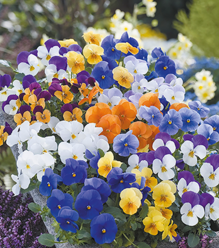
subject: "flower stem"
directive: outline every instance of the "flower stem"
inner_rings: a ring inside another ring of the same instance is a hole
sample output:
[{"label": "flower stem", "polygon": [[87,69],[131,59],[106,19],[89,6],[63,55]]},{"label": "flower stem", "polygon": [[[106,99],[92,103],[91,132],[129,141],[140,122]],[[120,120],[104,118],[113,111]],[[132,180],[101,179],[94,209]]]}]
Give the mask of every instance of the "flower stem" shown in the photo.
[{"label": "flower stem", "polygon": [[115,206],[117,206],[119,202],[119,195],[121,194],[117,193],[116,199]]},{"label": "flower stem", "polygon": [[139,247],[136,245],[131,241],[130,240],[123,232],[123,236],[135,247]]}]

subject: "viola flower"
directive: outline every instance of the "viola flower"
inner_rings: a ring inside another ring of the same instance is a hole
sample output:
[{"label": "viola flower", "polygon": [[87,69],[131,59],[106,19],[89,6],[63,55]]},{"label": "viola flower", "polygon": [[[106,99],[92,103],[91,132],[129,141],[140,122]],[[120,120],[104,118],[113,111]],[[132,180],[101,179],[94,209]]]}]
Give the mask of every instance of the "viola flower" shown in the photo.
[{"label": "viola flower", "polygon": [[112,109],[115,105],[119,104],[120,101],[123,96],[122,92],[118,89],[116,88],[113,88],[109,89],[105,89],[102,94],[98,97],[98,102],[102,102],[108,104],[108,106]]},{"label": "viola flower", "polygon": [[177,133],[178,131],[183,125],[182,119],[179,113],[173,109],[171,109],[164,117],[161,122],[159,129],[161,132],[165,132],[169,134],[169,135],[173,135]]},{"label": "viola flower", "polygon": [[164,90],[162,95],[163,95],[170,104],[182,102],[184,99],[185,91],[184,87],[179,85],[176,85],[170,88],[167,88]]},{"label": "viola flower", "polygon": [[16,93],[15,90],[7,88],[7,86],[6,86],[0,90],[0,101],[2,102],[7,100],[7,99],[10,95],[14,95]]},{"label": "viola flower", "polygon": [[125,134],[120,134],[115,137],[113,141],[113,150],[121,156],[127,157],[131,153],[136,153],[137,151],[137,147],[139,146],[139,142],[136,136],[134,135],[132,135],[132,129]]},{"label": "viola flower", "polygon": [[161,104],[158,98],[158,94],[156,93],[157,94],[151,93],[147,93],[143,95],[139,100],[139,106],[145,106],[147,107],[154,106],[159,109],[161,108]]},{"label": "viola flower", "polygon": [[86,191],[92,189],[96,190],[100,194],[102,203],[105,203],[110,195],[111,194],[111,190],[108,184],[103,180],[102,179],[93,177],[94,178],[85,179],[83,189],[82,187],[81,192]]},{"label": "viola flower", "polygon": [[115,48],[125,54],[128,54],[130,51],[130,53],[135,55],[139,52],[138,48],[137,48],[133,46],[128,42],[126,42],[122,43],[118,42],[115,47]]},{"label": "viola flower", "polygon": [[50,111],[46,109],[45,108],[44,112],[41,106],[37,106],[34,110],[36,117],[36,119],[40,122],[44,123],[48,123],[50,120],[51,113]]},{"label": "viola flower", "polygon": [[32,94],[28,99],[30,105],[31,103],[31,111],[33,111],[36,106],[42,106],[43,110],[45,107],[45,99],[43,98],[39,98],[34,94]]},{"label": "viola flower", "polygon": [[69,111],[65,111],[63,115],[64,120],[67,121],[71,122],[72,121],[76,120],[81,123],[83,122],[82,115],[83,114],[81,109],[80,109],[76,107],[77,108],[74,108],[71,112]]},{"label": "viola flower", "polygon": [[113,192],[117,193],[121,193],[122,190],[126,188],[130,188],[131,187],[130,183],[132,183],[136,181],[136,178],[134,174],[132,173],[123,173],[122,169],[120,168],[115,168],[117,167],[113,168],[112,169],[107,176],[107,180],[109,185],[110,185]]},{"label": "viola flower", "polygon": [[85,179],[87,176],[87,170],[88,166],[86,162],[80,160],[76,161],[75,159],[69,158],[70,159],[66,159],[66,164],[64,168],[63,168],[61,172],[61,176],[65,185],[70,185],[74,183],[83,183]]},{"label": "viola flower", "polygon": [[170,220],[172,218],[173,212],[169,209],[161,207],[155,206],[157,207],[149,207],[149,211],[151,211],[150,209],[154,210],[155,209],[161,212],[162,216],[166,219],[165,222],[167,221],[168,224],[168,221],[166,220]]},{"label": "viola flower", "polygon": [[201,120],[200,115],[195,111],[191,109],[183,108],[179,110],[179,114],[180,114],[182,119],[183,125],[181,128],[182,131],[187,132],[189,131],[192,132],[196,130]]},{"label": "viola flower", "polygon": [[[141,95],[142,97],[142,95],[146,90],[146,85],[147,81],[143,76],[142,74],[137,74],[136,76],[135,74],[135,79],[133,83],[132,84],[132,89],[133,93],[140,93]],[[139,98],[140,100],[140,97]]]},{"label": "viola flower", "polygon": [[129,56],[128,56],[124,58],[125,68],[134,76],[136,75],[143,74],[143,75],[147,73],[148,69],[148,67],[146,61],[137,59],[133,56],[131,55]]},{"label": "viola flower", "polygon": [[158,182],[156,178],[154,177],[152,177],[153,172],[152,171],[150,168],[146,167],[144,168],[143,168],[141,172],[141,176],[145,178],[146,179],[145,184],[145,188],[146,186],[149,187],[151,190],[152,192],[155,186],[156,186]]},{"label": "viola flower", "polygon": [[135,154],[134,154],[130,156],[128,160],[128,163],[129,165],[126,171],[126,172],[130,172],[134,169],[136,169],[140,171],[145,167],[148,167],[148,162],[145,160],[140,161],[139,158],[139,156]]},{"label": "viola flower", "polygon": [[177,234],[175,230],[177,227],[177,225],[175,224],[173,224],[173,219],[170,224],[169,226],[169,220],[168,223],[165,227],[164,225],[164,230],[162,236],[162,240],[166,238],[168,235],[170,238],[171,241],[174,236],[174,238],[177,237]]},{"label": "viola flower", "polygon": [[47,168],[45,171],[45,173],[43,177],[42,175],[42,180],[40,185],[39,188],[40,193],[45,196],[50,196],[52,191],[52,190],[57,188],[57,184],[62,181],[61,177],[59,175],[55,174],[51,168]]},{"label": "viola flower", "polygon": [[120,199],[119,205],[123,210],[123,212],[129,215],[132,215],[136,213],[141,204],[142,194],[140,190],[136,188],[126,188],[128,189],[124,189],[120,194],[121,200]]},{"label": "viola flower", "polygon": [[17,95],[10,95],[9,97],[8,95],[7,101],[6,101],[2,104],[2,108],[4,112],[10,115],[15,115],[20,107],[21,105],[20,101]]},{"label": "viola flower", "polygon": [[157,108],[153,106],[148,107],[144,106],[141,106],[139,110],[139,115],[148,122],[148,126],[149,125],[159,126],[163,118],[163,116],[158,108]]},{"label": "viola flower", "polygon": [[9,133],[5,132],[5,127],[4,126],[0,126],[0,145],[1,147],[6,140],[7,140],[8,134]]},{"label": "viola flower", "polygon": [[69,206],[67,207],[72,208],[72,205],[74,201],[73,197],[71,195],[67,193],[63,193],[61,190],[57,189],[53,189],[52,192],[51,196],[47,199],[47,205],[50,210],[52,215],[56,218],[57,217],[60,210],[61,209],[64,207]]},{"label": "viola flower", "polygon": [[30,151],[25,150],[25,151],[21,153],[18,157],[17,163],[18,171],[23,173],[27,175],[30,179],[31,178],[35,175],[34,170],[35,165],[36,167],[36,161],[33,153]]},{"label": "viola flower", "polygon": [[219,198],[214,197],[214,201],[212,203],[208,203],[205,207],[205,217],[212,219],[214,221],[216,221],[219,217]]},{"label": "viola flower", "polygon": [[209,187],[216,187],[219,183],[219,167],[215,168],[214,166],[209,163],[203,163],[203,164],[200,169],[200,173],[201,175],[204,179],[205,184]]},{"label": "viola flower", "polygon": [[188,192],[185,192],[182,196],[182,198],[183,206],[181,207],[180,212],[182,214],[181,219],[183,223],[189,226],[195,226],[198,222],[198,218],[203,218],[204,214],[204,210],[203,206],[199,205],[199,195],[191,191]]},{"label": "viola flower", "polygon": [[11,81],[11,76],[7,74],[3,75],[0,75],[0,87],[3,88],[7,87],[8,88],[9,87],[12,80]]},{"label": "viola flower", "polygon": [[73,95],[70,91],[70,87],[69,87],[66,85],[62,86],[61,85],[62,91],[56,91],[54,94],[55,96],[66,104],[72,102],[74,96]]},{"label": "viola flower", "polygon": [[210,110],[209,108],[203,106],[200,101],[192,101],[188,103],[188,104],[190,108],[190,109],[194,110],[199,114],[201,118],[203,118],[207,117],[208,114]]},{"label": "viola flower", "polygon": [[71,68],[72,73],[77,74],[85,69],[85,61],[83,55],[78,53],[74,51],[71,51],[66,54],[68,66]]},{"label": "viola flower", "polygon": [[164,77],[169,74],[174,74],[174,75],[176,74],[176,70],[174,61],[172,60],[167,56],[162,56],[156,61],[155,66],[155,71],[160,77]]},{"label": "viola flower", "polygon": [[207,124],[211,125],[213,129],[213,131],[215,131],[219,133],[219,117],[218,115],[214,115],[204,120],[204,123]]},{"label": "viola flower", "polygon": [[27,189],[30,183],[30,179],[27,175],[23,174],[18,174],[18,176],[12,174],[11,177],[13,181],[15,181],[16,184],[12,187],[12,193],[13,191],[14,195],[18,195],[20,194],[20,190],[21,188],[23,189]]},{"label": "viola flower", "polygon": [[151,56],[154,58],[158,58],[164,55],[165,55],[161,48],[159,47],[157,47],[153,49],[151,53]]},{"label": "viola flower", "polygon": [[130,72],[125,68],[121,66],[117,66],[119,67],[114,68],[112,72],[113,74],[113,79],[117,81],[119,85],[120,85],[126,88],[130,88],[131,86],[131,84],[134,80],[134,78]]},{"label": "viola flower", "polygon": [[68,232],[76,233],[78,231],[75,229],[79,229],[78,225],[74,222],[76,221],[80,218],[79,217],[78,213],[67,206],[62,208],[61,208],[59,212],[57,218],[56,216],[56,221],[60,224],[60,228]]},{"label": "viola flower", "polygon": [[83,53],[89,64],[96,64],[101,61],[102,61],[101,55],[103,55],[104,51],[105,50],[101,47],[97,45],[93,44],[88,44],[90,45],[86,45],[83,50]]},{"label": "viola flower", "polygon": [[112,243],[114,240],[116,236],[118,229],[113,216],[107,213],[104,213],[94,218],[91,222],[90,226],[91,228],[90,233],[93,238],[94,238],[96,243],[101,244],[108,243]]},{"label": "viola flower", "polygon": [[214,130],[211,125],[203,123],[197,128],[197,133],[202,135],[208,140],[208,144],[211,145],[217,143],[219,140],[219,133],[215,131]]},{"label": "viola flower", "polygon": [[103,207],[100,194],[96,190],[92,189],[88,189],[90,190],[83,191],[80,193],[78,195],[76,199],[75,205],[75,209],[78,211],[80,218],[85,219],[92,219],[100,214],[100,213],[103,209]]},{"label": "viola flower", "polygon": [[38,58],[33,54],[24,51],[24,52],[19,53],[18,58],[17,56],[18,72],[23,73],[26,75],[30,75],[34,76],[38,73],[40,69],[39,62]]},{"label": "viola flower", "polygon": [[31,115],[29,111],[31,110],[30,107],[31,106],[26,105],[22,105],[20,108],[20,113],[16,114],[15,113],[14,120],[16,124],[17,122],[17,126],[22,124],[22,123],[26,121],[31,122]]},{"label": "viola flower", "polygon": [[121,55],[121,51],[120,51],[115,48],[116,42],[116,40],[115,40],[113,35],[109,35],[107,36],[102,40],[101,45],[101,46],[104,50],[104,54],[108,57],[113,59],[114,60],[119,60]]},{"label": "viola flower", "polygon": [[93,153],[95,154],[92,153],[87,149],[86,148],[85,155],[88,160],[90,160],[90,166],[95,169],[96,169],[96,171],[98,170],[98,166],[97,164],[100,158],[100,155],[98,151],[96,152]]},{"label": "viola flower", "polygon": [[83,36],[84,40],[88,43],[93,44],[95,44],[99,46],[101,41],[101,35],[99,34],[94,33],[91,31],[84,33]]}]

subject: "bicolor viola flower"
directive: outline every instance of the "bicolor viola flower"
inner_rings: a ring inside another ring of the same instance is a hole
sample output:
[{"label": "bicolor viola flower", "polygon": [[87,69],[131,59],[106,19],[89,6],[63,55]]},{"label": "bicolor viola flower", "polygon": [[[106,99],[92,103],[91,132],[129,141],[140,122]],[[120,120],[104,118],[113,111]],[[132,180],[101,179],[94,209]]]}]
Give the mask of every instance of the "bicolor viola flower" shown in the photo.
[{"label": "bicolor viola flower", "polygon": [[202,105],[200,101],[190,101],[188,104],[190,108],[190,109],[194,110],[199,114],[201,118],[206,118],[210,110],[210,109]]},{"label": "bicolor viola flower", "polygon": [[14,80],[13,83],[13,90],[14,90],[16,95],[18,96],[24,92],[24,89],[21,81],[17,80]]},{"label": "bicolor viola flower", "polygon": [[10,95],[9,97],[8,95],[7,101],[6,101],[2,104],[2,108],[4,112],[10,115],[15,115],[17,112],[20,106],[21,105],[20,100],[19,100],[17,95]]},{"label": "bicolor viola flower", "polygon": [[139,169],[137,170],[142,171],[143,168],[148,167],[148,162],[145,160],[141,160],[140,162],[139,156],[135,154],[134,154],[130,156],[128,160],[128,163],[129,165],[126,171],[126,172],[130,172],[134,169]]},{"label": "bicolor viola flower", "polygon": [[133,76],[141,74],[143,74],[143,75],[147,73],[148,69],[148,67],[146,61],[135,58],[133,55],[130,55],[124,58],[125,67]]},{"label": "bicolor viola flower", "polygon": [[147,121],[149,125],[159,126],[163,118],[163,116],[158,108],[154,106],[147,107],[145,106],[141,106],[139,110],[139,113],[140,117],[141,117]]},{"label": "bicolor viola flower", "polygon": [[6,86],[0,90],[0,101],[2,102],[7,100],[7,99],[10,95],[14,95],[16,93],[15,90],[7,88],[7,86]]},{"label": "bicolor viola flower", "polygon": [[215,131],[219,133],[219,117],[218,115],[214,115],[204,120],[205,125],[206,124],[210,124],[208,125],[212,126],[214,132]]},{"label": "bicolor viola flower", "polygon": [[170,104],[181,102],[184,100],[185,92],[185,91],[184,87],[179,85],[175,85],[175,86],[167,88],[164,90],[163,95]]},{"label": "bicolor viola flower", "polygon": [[41,106],[36,106],[33,111],[34,115],[35,113],[36,119],[40,122],[41,122],[45,124],[49,123],[50,119],[51,113],[48,109],[43,110],[43,107]]},{"label": "bicolor viola flower", "polygon": [[116,236],[118,229],[114,218],[111,214],[105,213],[95,217],[91,222],[90,226],[91,228],[90,232],[96,243],[101,244],[108,243],[112,243],[114,240]]},{"label": "bicolor viola flower", "polygon": [[152,168],[154,173],[159,175],[158,176],[158,177],[163,180],[168,180],[173,178],[175,173],[174,172],[172,169],[176,164],[176,160],[171,154],[170,150],[166,147],[159,147],[155,152],[155,159],[154,159]]},{"label": "bicolor viola flower", "polygon": [[197,130],[198,126],[201,121],[201,117],[200,116],[195,110],[184,108],[183,108],[179,110],[179,114],[180,113],[182,119],[183,125],[181,128],[182,131],[187,132],[189,131],[192,132],[196,130]]},{"label": "bicolor viola flower", "polygon": [[18,113],[14,115],[14,120],[18,127],[18,125],[20,125],[26,121],[30,123],[31,121],[31,115],[30,111],[31,109],[29,105],[22,105],[19,110],[19,113]]},{"label": "bicolor viola flower", "polygon": [[41,57],[41,61],[46,67],[49,64],[49,60],[54,56],[59,56],[59,53],[60,45],[58,41],[52,39],[48,39],[44,44],[44,46],[39,46],[37,49],[37,54],[40,59]]},{"label": "bicolor viola flower", "polygon": [[205,137],[201,135],[194,135],[196,136],[190,135],[189,134],[183,136],[185,141],[181,146],[181,151],[183,154],[183,161],[190,166],[195,166],[197,163],[197,158],[198,156],[201,160],[202,159],[206,156],[206,150],[208,147],[207,141]]},{"label": "bicolor viola flower", "polygon": [[155,139],[152,146],[155,151],[158,148],[162,146],[166,146],[171,152],[172,153],[174,153],[179,147],[180,146],[178,141],[172,138],[171,137],[169,134],[162,132],[158,133],[155,137]]},{"label": "bicolor viola flower", "polygon": [[116,88],[112,88],[110,89],[105,89],[102,94],[98,97],[98,102],[102,102],[108,104],[108,106],[112,109],[115,105],[119,105],[118,104],[122,98],[123,96],[122,92],[118,89]]},{"label": "bicolor viola flower", "polygon": [[212,203],[208,203],[205,207],[205,217],[208,218],[213,219],[211,220],[216,221],[219,217],[219,198],[214,197],[214,201]]},{"label": "bicolor viola flower", "polygon": [[47,200],[47,205],[50,210],[52,215],[56,218],[57,217],[60,210],[61,209],[64,207],[69,206],[67,207],[72,208],[72,205],[74,201],[73,197],[69,194],[68,193],[64,193],[60,190],[55,188],[54,190],[53,188],[51,195]]},{"label": "bicolor viola flower", "polygon": [[200,187],[197,181],[195,181],[194,177],[191,172],[187,171],[183,171],[178,173],[178,181],[179,179],[177,186],[179,196],[182,197],[183,194],[188,191],[192,191],[196,193],[198,193],[200,189]]},{"label": "bicolor viola flower", "polygon": [[25,174],[18,174],[18,176],[12,174],[11,176],[12,180],[16,183],[12,188],[12,193],[13,191],[14,195],[19,195],[20,193],[21,188],[23,189],[27,189],[30,183],[30,178]]},{"label": "bicolor viola flower", "polygon": [[202,135],[208,140],[208,144],[211,145],[217,143],[219,140],[219,134],[216,130],[215,132],[212,126],[208,124],[202,123],[197,129],[197,133]]},{"label": "bicolor viola flower", "polygon": [[198,222],[198,218],[203,218],[204,216],[204,210],[203,206],[199,205],[200,202],[199,195],[191,191],[188,192],[185,192],[182,196],[182,201],[183,205],[180,210],[181,216],[182,214],[181,219],[183,223],[189,226],[195,226]]}]

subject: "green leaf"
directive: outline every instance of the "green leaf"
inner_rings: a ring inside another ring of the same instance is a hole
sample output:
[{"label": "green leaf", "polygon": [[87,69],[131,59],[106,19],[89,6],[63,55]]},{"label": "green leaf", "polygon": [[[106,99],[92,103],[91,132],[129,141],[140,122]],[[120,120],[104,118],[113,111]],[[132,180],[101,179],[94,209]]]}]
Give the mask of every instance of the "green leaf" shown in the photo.
[{"label": "green leaf", "polygon": [[38,204],[32,202],[28,204],[28,207],[32,212],[37,213],[41,211],[41,206]]},{"label": "green leaf", "polygon": [[0,60],[0,64],[6,67],[11,67],[11,63],[6,60]]},{"label": "green leaf", "polygon": [[114,201],[110,198],[109,197],[106,203],[109,207],[113,207],[114,205]]},{"label": "green leaf", "polygon": [[127,165],[125,163],[121,163],[123,164],[119,167],[122,168],[123,172],[125,172],[127,168]]},{"label": "green leaf", "polygon": [[39,236],[38,241],[39,243],[46,246],[51,247],[53,246],[55,242],[54,240],[54,236],[50,234],[43,234]]},{"label": "green leaf", "polygon": [[17,73],[14,78],[14,79],[18,80],[22,82],[23,78],[25,75],[26,74],[21,73]]},{"label": "green leaf", "polygon": [[37,187],[36,183],[31,183],[28,187],[27,189],[22,189],[22,187],[20,191],[22,194],[27,193],[36,188]]},{"label": "green leaf", "polygon": [[102,244],[101,246],[104,248],[111,248],[111,245],[109,244]]},{"label": "green leaf", "polygon": [[137,247],[140,248],[151,248],[151,246],[143,242],[139,242],[138,244],[137,242]]},{"label": "green leaf", "polygon": [[217,234],[213,231],[208,231],[207,230],[206,235],[210,237],[215,237],[216,235]]},{"label": "green leaf", "polygon": [[120,208],[114,207],[107,207],[105,210],[105,212],[110,214],[115,218],[117,218],[123,221],[126,221],[126,217],[122,212]]},{"label": "green leaf", "polygon": [[199,236],[198,236],[193,233],[189,233],[188,238],[188,243],[189,247],[194,247],[199,244],[200,241]]},{"label": "green leaf", "polygon": [[145,203],[143,207],[142,208],[142,209],[139,214],[140,218],[145,218],[147,216],[148,212],[148,205]]},{"label": "green leaf", "polygon": [[80,239],[87,238],[91,238],[91,237],[90,233],[84,230],[79,230],[77,233],[77,238]]},{"label": "green leaf", "polygon": [[133,223],[130,223],[132,230],[136,231],[135,230],[137,229],[138,225],[136,222],[131,222]]},{"label": "green leaf", "polygon": [[189,226],[185,226],[182,230],[183,233],[185,233],[191,230],[192,228]]},{"label": "green leaf", "polygon": [[98,151],[100,155],[100,157],[104,157],[105,154],[102,149],[98,149]]}]

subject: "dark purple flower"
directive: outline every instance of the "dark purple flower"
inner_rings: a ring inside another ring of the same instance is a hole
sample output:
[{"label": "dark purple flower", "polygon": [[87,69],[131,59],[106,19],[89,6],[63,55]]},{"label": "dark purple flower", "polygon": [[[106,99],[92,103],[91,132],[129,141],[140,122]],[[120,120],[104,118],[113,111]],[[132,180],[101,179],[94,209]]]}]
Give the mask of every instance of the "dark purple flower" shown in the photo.
[{"label": "dark purple flower", "polygon": [[196,205],[198,205],[200,202],[199,195],[197,193],[190,191],[188,191],[183,194],[181,199],[183,204],[187,202],[191,204],[192,208]]},{"label": "dark purple flower", "polygon": [[34,76],[30,75],[27,75],[23,77],[22,84],[24,89],[28,88],[29,87],[31,83],[37,82],[37,81]]},{"label": "dark purple flower", "polygon": [[176,70],[174,61],[172,60],[167,56],[162,56],[156,61],[155,66],[155,70],[157,74],[161,77],[164,77],[169,74],[176,74]]},{"label": "dark purple flower", "polygon": [[7,74],[3,75],[4,76],[0,75],[0,87],[3,87],[1,88],[5,87],[9,87],[11,82],[11,76]]},{"label": "dark purple flower", "polygon": [[51,99],[51,94],[47,91],[41,91],[38,95],[37,93],[37,97],[38,101],[40,98],[44,98],[46,102],[47,101]]},{"label": "dark purple flower", "polygon": [[7,122],[5,122],[5,127],[3,132],[7,132],[9,136],[11,134],[13,130]]},{"label": "dark purple flower", "polygon": [[66,57],[54,56],[49,60],[49,64],[54,64],[56,67],[58,72],[60,69],[61,69],[65,71],[66,71],[67,67],[67,59]]}]

